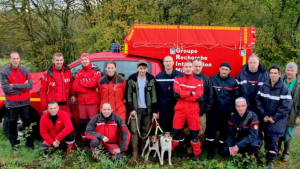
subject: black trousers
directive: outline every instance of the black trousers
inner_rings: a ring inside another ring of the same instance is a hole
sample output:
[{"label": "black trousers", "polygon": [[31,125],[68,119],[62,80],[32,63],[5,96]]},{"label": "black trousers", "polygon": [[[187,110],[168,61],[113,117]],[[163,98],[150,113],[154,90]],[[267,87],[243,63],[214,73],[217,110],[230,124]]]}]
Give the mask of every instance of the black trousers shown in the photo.
[{"label": "black trousers", "polygon": [[218,115],[213,114],[209,114],[207,117],[206,128],[206,133],[205,131],[206,138],[212,141],[216,140],[215,139],[216,130],[217,132],[219,129],[220,133],[219,140],[223,142],[226,142],[228,134],[228,121],[230,118],[230,113],[226,113]]},{"label": "black trousers", "polygon": [[[6,114],[8,118],[9,132],[9,139],[12,146],[18,145],[19,143],[18,137],[17,122],[19,116],[19,114],[23,122],[23,126],[25,130],[26,127],[29,127],[32,121],[32,120],[31,116],[30,118],[29,105],[26,106],[24,106],[16,108],[5,108],[6,110]],[[32,134],[32,132],[29,132],[27,138],[26,137],[27,146],[33,146],[33,142],[34,140]]]}]

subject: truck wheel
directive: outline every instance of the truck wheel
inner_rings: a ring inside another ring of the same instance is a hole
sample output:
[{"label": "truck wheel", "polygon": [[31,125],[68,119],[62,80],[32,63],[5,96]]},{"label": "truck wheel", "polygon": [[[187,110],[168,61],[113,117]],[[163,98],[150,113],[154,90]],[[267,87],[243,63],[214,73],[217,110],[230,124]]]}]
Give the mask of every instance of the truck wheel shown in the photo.
[{"label": "truck wheel", "polygon": [[8,123],[8,120],[6,116],[5,115],[3,122],[3,129],[4,133],[7,138],[9,137]]}]

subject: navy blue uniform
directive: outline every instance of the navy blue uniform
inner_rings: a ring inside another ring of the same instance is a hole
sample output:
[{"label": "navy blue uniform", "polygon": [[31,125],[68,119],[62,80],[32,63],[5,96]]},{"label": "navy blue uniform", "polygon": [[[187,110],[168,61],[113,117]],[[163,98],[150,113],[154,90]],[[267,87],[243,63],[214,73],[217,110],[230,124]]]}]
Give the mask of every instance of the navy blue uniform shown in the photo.
[{"label": "navy blue uniform", "polygon": [[213,97],[213,90],[211,80],[205,75],[202,72],[199,74],[195,76],[201,77],[199,78],[203,80],[204,93],[201,97],[200,102],[197,103],[199,103],[200,111],[199,115],[202,116],[204,113],[207,114],[209,113],[212,107],[214,98]]},{"label": "navy blue uniform", "polygon": [[256,98],[256,102],[259,113],[263,120],[266,116],[271,117],[276,122],[272,124],[268,121],[267,123],[263,122],[262,128],[263,127],[265,144],[266,156],[269,161],[275,159],[277,153],[278,141],[279,137],[284,135],[286,127],[288,114],[289,113],[293,103],[291,95],[289,90],[287,86],[283,82],[281,77],[276,84],[272,87],[270,80],[267,80],[259,90]]},{"label": "navy blue uniform", "polygon": [[262,137],[258,137],[259,129],[259,121],[257,115],[253,112],[249,110],[246,110],[246,111],[243,117],[242,117],[237,113],[234,114],[228,122],[228,126],[229,132],[227,140],[227,147],[224,148],[224,152],[227,156],[229,153],[229,147],[233,147],[233,146],[237,145],[239,149],[239,153],[243,153],[247,152],[250,156],[253,152],[256,157],[258,157],[258,151],[261,145],[262,141]]},{"label": "navy blue uniform", "polygon": [[175,77],[181,75],[182,75],[182,73],[174,69],[173,70],[171,75],[167,74],[165,70],[161,72],[156,76],[157,88],[157,93],[159,105],[160,119],[160,125],[163,131],[167,131],[171,132],[172,131],[174,112],[174,108],[177,102],[177,100],[174,95],[173,85]]},{"label": "navy blue uniform", "polygon": [[257,112],[256,100],[256,96],[259,89],[264,83],[265,81],[269,79],[269,75],[268,74],[262,65],[260,63],[259,65],[257,73],[257,78],[253,79],[251,79],[251,76],[253,76],[253,73],[250,72],[248,68],[248,64],[245,64],[242,68],[242,70],[238,75],[236,79],[237,82],[239,86],[239,94],[240,96],[245,98],[247,102],[248,108],[248,109],[252,111]]},{"label": "navy blue uniform", "polygon": [[207,117],[207,123],[206,132],[205,132],[207,137],[206,139],[209,148],[213,148],[214,144],[215,134],[217,130],[220,130],[220,135],[219,140],[221,144],[224,144],[227,139],[228,131],[228,120],[230,119],[231,113],[235,111],[234,102],[235,100],[238,96],[238,86],[236,81],[232,76],[228,75],[228,77],[224,78],[220,78],[220,73],[218,73],[218,74],[211,77],[211,81],[213,86],[213,92],[214,90],[213,96],[214,100],[211,112]]}]

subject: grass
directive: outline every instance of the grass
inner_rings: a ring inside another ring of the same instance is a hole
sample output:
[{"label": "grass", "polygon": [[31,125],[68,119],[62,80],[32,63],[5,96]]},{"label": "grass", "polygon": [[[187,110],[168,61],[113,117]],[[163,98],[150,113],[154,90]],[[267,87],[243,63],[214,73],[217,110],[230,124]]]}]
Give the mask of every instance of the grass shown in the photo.
[{"label": "grass", "polygon": [[[230,157],[226,159],[221,158],[217,153],[215,159],[210,161],[206,160],[206,150],[203,150],[202,155],[204,166],[201,166],[194,162],[189,159],[178,160],[175,158],[172,159],[173,166],[169,166],[167,161],[164,162],[164,166],[160,166],[157,158],[150,157],[148,162],[146,163],[142,157],[139,157],[138,161],[138,165],[134,164],[130,162],[130,155],[125,156],[124,160],[120,161],[113,161],[105,157],[98,163],[93,160],[91,156],[91,151],[86,151],[78,150],[74,151],[73,156],[65,156],[63,152],[58,151],[50,156],[40,156],[38,152],[37,148],[31,151],[24,147],[20,147],[18,151],[12,152],[10,144],[7,138],[5,137],[2,129],[0,129],[0,145],[1,149],[0,154],[0,168],[106,168],[127,168],[146,169],[175,168],[191,169],[194,168],[233,168],[231,169],[240,168],[267,168],[263,165],[257,165],[255,161],[251,165],[245,166],[244,162],[250,160],[241,156],[234,158]],[[292,143],[292,150],[290,156],[290,162],[281,162],[280,157],[282,156],[278,156],[275,162],[275,168],[281,169],[288,168],[295,169],[300,168],[300,138],[295,138]],[[35,140],[35,148],[41,143],[41,140]],[[263,157],[263,150],[260,151]]]}]

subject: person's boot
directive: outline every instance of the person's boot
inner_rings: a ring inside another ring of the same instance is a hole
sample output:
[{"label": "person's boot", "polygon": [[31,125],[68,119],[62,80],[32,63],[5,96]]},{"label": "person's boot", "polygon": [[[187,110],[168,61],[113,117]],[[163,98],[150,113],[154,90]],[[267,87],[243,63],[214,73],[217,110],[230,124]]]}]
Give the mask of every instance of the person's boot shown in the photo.
[{"label": "person's boot", "polygon": [[131,161],[132,159],[135,163],[137,161],[138,153],[138,137],[137,132],[134,136],[132,133],[131,138],[132,153]]},{"label": "person's boot", "polygon": [[198,161],[201,165],[203,162],[199,156],[195,156],[193,154],[192,160],[194,161]]},{"label": "person's boot", "polygon": [[100,152],[98,148],[95,148],[91,147],[92,155],[92,156],[96,162],[99,162],[100,158]]},{"label": "person's boot", "polygon": [[184,152],[183,147],[183,142],[181,141],[179,141],[179,143],[177,147],[176,148],[176,155],[178,160],[181,160],[183,157],[183,150]]},{"label": "person's boot", "polygon": [[226,144],[226,142],[224,141],[219,140],[218,149],[218,153],[221,154],[222,153],[224,148],[225,148]]},{"label": "person's boot", "polygon": [[77,149],[78,148],[75,142],[75,140],[70,144],[67,143],[67,155],[71,155],[73,150]]},{"label": "person's boot", "polygon": [[283,158],[282,160],[285,162],[288,162],[289,160],[289,153],[291,145],[291,141],[286,141],[288,142],[284,142],[284,145]]},{"label": "person's boot", "polygon": [[89,140],[86,138],[85,133],[82,132],[81,134],[81,138],[83,145],[83,150],[88,150],[89,148]]},{"label": "person's boot", "polygon": [[214,141],[210,141],[206,140],[207,146],[207,158],[208,160],[212,160],[214,158],[215,152],[214,143],[215,145]]},{"label": "person's boot", "polygon": [[278,150],[277,155],[281,155],[282,149],[282,143],[283,141],[281,136],[278,141]]},{"label": "person's boot", "polygon": [[267,165],[268,169],[274,169],[274,166],[273,161],[275,160],[272,160],[268,159],[267,161]]}]

